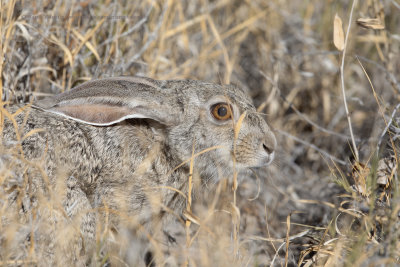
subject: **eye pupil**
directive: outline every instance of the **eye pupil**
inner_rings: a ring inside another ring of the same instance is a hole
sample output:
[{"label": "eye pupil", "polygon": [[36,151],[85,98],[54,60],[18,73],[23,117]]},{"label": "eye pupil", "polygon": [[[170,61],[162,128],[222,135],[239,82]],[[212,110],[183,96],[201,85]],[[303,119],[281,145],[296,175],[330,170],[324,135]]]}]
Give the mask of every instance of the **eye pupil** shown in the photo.
[{"label": "eye pupil", "polygon": [[218,115],[222,117],[226,116],[228,112],[227,108],[223,106],[221,107],[219,107],[217,113],[218,111]]}]

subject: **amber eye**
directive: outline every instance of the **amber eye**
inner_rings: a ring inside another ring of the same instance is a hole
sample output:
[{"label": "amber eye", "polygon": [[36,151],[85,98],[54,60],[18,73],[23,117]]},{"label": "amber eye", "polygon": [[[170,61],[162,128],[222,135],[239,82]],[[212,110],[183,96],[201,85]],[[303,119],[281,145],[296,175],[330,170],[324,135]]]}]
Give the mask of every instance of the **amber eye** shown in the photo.
[{"label": "amber eye", "polygon": [[218,120],[224,121],[230,119],[232,116],[232,110],[230,106],[228,104],[224,103],[220,103],[213,105],[211,111],[212,115]]}]

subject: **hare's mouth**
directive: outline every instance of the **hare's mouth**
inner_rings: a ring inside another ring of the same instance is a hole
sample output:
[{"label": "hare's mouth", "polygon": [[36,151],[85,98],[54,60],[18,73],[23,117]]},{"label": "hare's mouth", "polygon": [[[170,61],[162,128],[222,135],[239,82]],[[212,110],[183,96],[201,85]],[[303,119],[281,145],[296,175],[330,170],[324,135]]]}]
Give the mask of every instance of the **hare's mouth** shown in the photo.
[{"label": "hare's mouth", "polygon": [[255,167],[265,167],[270,165],[273,161],[275,157],[275,153],[274,151],[270,153],[262,153],[262,155],[263,156],[259,157],[258,163],[259,162],[258,166]]},{"label": "hare's mouth", "polygon": [[270,153],[267,157],[266,162],[263,166],[268,166],[274,161],[275,157],[275,152]]},{"label": "hare's mouth", "polygon": [[271,165],[275,158],[275,152],[274,152],[266,154],[267,153],[261,153],[257,155],[253,155],[253,157],[249,159],[248,160],[245,164],[245,162],[239,165],[243,165],[243,167],[251,168],[266,167],[270,165]]}]

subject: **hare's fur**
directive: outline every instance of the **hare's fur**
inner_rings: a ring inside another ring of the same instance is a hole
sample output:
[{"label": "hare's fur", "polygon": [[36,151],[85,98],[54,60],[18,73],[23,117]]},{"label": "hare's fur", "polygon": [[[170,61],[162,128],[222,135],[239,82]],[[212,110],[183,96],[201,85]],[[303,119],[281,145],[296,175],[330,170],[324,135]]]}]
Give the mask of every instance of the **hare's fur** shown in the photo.
[{"label": "hare's fur", "polygon": [[[181,214],[186,202],[181,192],[187,195],[190,159],[193,154],[210,149],[194,158],[194,169],[197,175],[193,176],[201,187],[211,186],[222,178],[231,178],[234,171],[240,171],[250,167],[265,166],[271,162],[276,144],[275,137],[262,117],[256,111],[249,96],[239,88],[231,85],[219,85],[191,80],[160,81],[137,77],[121,77],[90,81],[81,85],[69,92],[34,103],[33,108],[12,106],[7,108],[9,114],[19,114],[14,117],[17,129],[9,116],[4,115],[2,164],[5,181],[1,192],[9,195],[9,205],[22,215],[21,228],[32,219],[26,217],[30,210],[36,209],[36,220],[46,220],[38,216],[46,216],[47,227],[38,232],[37,240],[46,240],[46,235],[57,236],[48,228],[61,220],[70,220],[82,233],[62,249],[72,246],[77,252],[70,255],[71,261],[80,261],[78,255],[84,254],[93,248],[96,237],[96,223],[99,219],[107,221],[111,228],[116,228],[125,219],[117,214],[130,214],[136,218],[135,225],[147,225],[159,220],[169,211]],[[232,107],[232,120],[221,122],[211,116],[210,106],[224,101]],[[54,238],[48,238],[41,247],[51,259],[59,248]],[[39,200],[45,198],[61,205],[40,207]],[[26,230],[18,233],[30,235],[33,230]],[[242,114],[244,118],[239,128],[238,123]],[[20,254],[13,258],[24,257]]]}]

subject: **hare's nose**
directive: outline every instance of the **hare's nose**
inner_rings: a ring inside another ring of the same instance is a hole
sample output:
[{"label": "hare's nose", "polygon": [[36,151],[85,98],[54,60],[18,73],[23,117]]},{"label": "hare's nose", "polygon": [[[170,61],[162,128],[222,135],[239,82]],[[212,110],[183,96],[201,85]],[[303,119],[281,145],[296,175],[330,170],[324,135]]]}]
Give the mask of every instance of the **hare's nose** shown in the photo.
[{"label": "hare's nose", "polygon": [[264,143],[263,142],[263,147],[266,152],[270,154],[273,153],[274,149]]},{"label": "hare's nose", "polygon": [[262,145],[264,150],[269,154],[271,154],[275,151],[276,147],[276,141],[275,137],[271,132],[269,135],[264,138],[263,143]]}]

